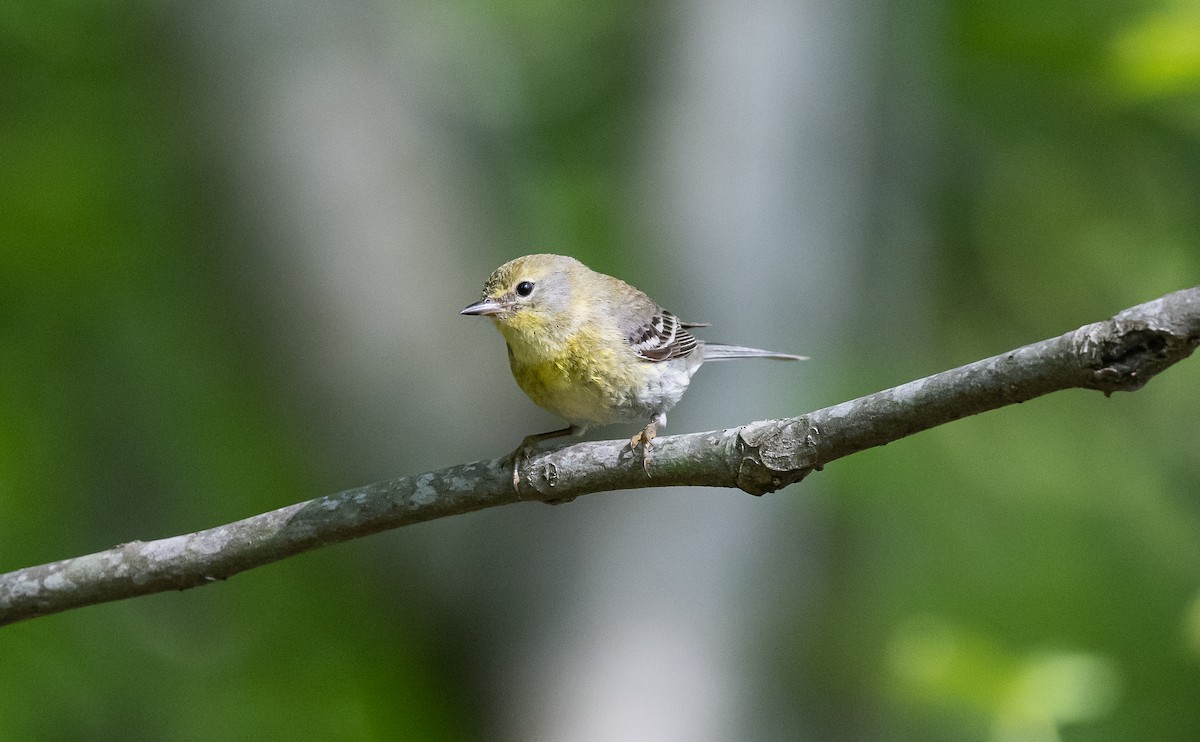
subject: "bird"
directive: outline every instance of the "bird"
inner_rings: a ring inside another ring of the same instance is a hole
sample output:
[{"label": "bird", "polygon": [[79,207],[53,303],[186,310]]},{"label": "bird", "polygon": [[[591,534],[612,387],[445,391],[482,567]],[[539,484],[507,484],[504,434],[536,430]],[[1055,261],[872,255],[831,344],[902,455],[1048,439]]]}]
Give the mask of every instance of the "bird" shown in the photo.
[{"label": "bird", "polygon": [[630,438],[631,452],[641,447],[643,468],[649,476],[649,448],[658,431],[666,425],[666,413],[680,401],[693,375],[704,362],[745,358],[806,360],[805,356],[698,340],[690,331],[709,325],[682,321],[642,291],[617,278],[592,270],[574,257],[551,254],[530,254],[508,261],[494,271],[484,285],[481,299],[463,308],[460,315],[490,317],[505,340],[512,374],[519,387],[535,404],[569,422],[567,428],[526,436],[514,453],[513,485],[519,489],[519,466],[539,442],[563,436],[580,436],[590,427],[642,422],[642,429]]}]

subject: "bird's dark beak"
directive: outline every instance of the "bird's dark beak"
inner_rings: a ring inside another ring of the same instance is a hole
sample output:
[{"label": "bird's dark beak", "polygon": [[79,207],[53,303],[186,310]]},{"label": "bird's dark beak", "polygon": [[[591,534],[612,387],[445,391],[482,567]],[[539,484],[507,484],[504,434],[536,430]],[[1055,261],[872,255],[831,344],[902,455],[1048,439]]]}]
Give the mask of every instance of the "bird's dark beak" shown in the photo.
[{"label": "bird's dark beak", "polygon": [[504,307],[499,303],[491,299],[483,299],[464,308],[459,315],[493,316],[503,311]]}]

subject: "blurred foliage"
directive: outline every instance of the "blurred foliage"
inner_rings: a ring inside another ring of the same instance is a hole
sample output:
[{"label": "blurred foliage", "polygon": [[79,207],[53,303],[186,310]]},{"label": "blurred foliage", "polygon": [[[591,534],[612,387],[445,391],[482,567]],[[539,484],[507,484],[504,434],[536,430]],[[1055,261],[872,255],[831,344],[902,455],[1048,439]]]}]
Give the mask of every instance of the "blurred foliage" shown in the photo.
[{"label": "blurred foliage", "polygon": [[[796,697],[820,724],[818,738],[1029,741],[1200,738],[1200,717],[1189,710],[1200,693],[1200,661],[1187,648],[1195,635],[1195,602],[1200,585],[1200,428],[1195,365],[1189,361],[1132,397],[1069,392],[946,426],[830,469],[835,555],[817,626],[800,637],[794,666],[806,670]],[[944,139],[931,218],[941,226],[939,294],[925,373],[1046,337],[1178,288],[1195,285],[1200,272],[1200,18],[1193,3],[1123,2],[951,3],[944,6],[931,74],[941,83]],[[874,387],[900,381],[876,377]]]},{"label": "blurred foliage", "polygon": [[[466,45],[447,45],[440,54],[454,58],[440,61],[445,74],[461,85],[442,92],[446,106],[464,115],[458,120],[473,122],[476,128],[468,134],[495,201],[496,226],[507,231],[496,244],[533,246],[530,251],[558,251],[576,256],[600,271],[628,275],[636,259],[628,248],[632,237],[625,225],[635,204],[627,200],[634,142],[651,76],[647,48],[664,34],[665,7],[622,0],[608,3],[560,3],[532,1],[498,3],[461,0],[438,9],[455,17],[437,25],[469,37],[469,47],[476,53],[462,53]],[[511,249],[497,252],[497,264],[512,257]]]},{"label": "blurred foliage", "polygon": [[[148,4],[67,1],[5,4],[0,10],[0,369],[0,571],[88,552],[132,539],[168,536],[280,506],[320,481],[293,436],[271,371],[237,316],[246,300],[230,293],[212,224],[214,203],[190,119],[186,71],[174,55],[167,29]],[[394,616],[395,604],[370,606],[381,589],[330,562],[298,568],[286,564],[228,586],[223,609],[189,593],[5,627],[0,635],[0,740],[197,739],[395,739],[399,730],[419,739],[461,738],[470,722],[448,681],[447,660],[422,616]],[[290,594],[290,612],[269,609]],[[305,587],[323,569],[320,591]]]},{"label": "blurred foliage", "polygon": [[[273,364],[239,319],[247,300],[231,288],[220,248],[223,201],[193,127],[190,70],[180,62],[162,10],[146,3],[57,0],[0,7],[0,571],[216,523],[317,493],[328,478],[294,434]],[[1170,371],[1137,395],[1064,394],[954,424],[830,467],[821,501],[832,525],[830,568],[813,609],[797,610],[797,631],[769,639],[783,647],[777,667],[813,739],[1184,740],[1200,738],[1200,512],[1200,405],[1194,360]],[[940,137],[927,218],[937,227],[934,342],[920,357],[926,373],[1045,337],[1197,281],[1200,256],[1200,14],[1191,2],[997,2],[939,4],[925,54],[939,102],[928,116]],[[485,710],[436,611],[410,609],[429,594],[390,596],[341,553],[259,569],[220,588],[219,600],[200,591],[98,607],[0,629],[0,739],[477,739]],[[510,231],[497,244],[558,245],[613,273],[631,275],[624,176],[649,74],[647,49],[666,11],[630,3],[461,2],[449,5],[506,52],[510,80],[494,128],[471,132],[479,165]],[[845,373],[846,396],[906,380],[869,355]],[[888,10],[897,16],[929,10],[903,1]],[[896,38],[892,54],[915,54]]]}]

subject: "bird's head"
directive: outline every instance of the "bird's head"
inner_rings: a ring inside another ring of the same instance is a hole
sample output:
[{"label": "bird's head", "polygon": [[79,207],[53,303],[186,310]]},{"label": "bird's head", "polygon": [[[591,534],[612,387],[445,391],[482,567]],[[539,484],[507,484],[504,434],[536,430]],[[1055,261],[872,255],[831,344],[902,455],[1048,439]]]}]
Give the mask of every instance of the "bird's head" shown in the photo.
[{"label": "bird's head", "polygon": [[569,321],[572,297],[573,277],[589,270],[574,258],[549,254],[533,254],[514,259],[496,269],[485,284],[481,299],[463,309],[459,314],[491,317],[502,330],[508,329],[520,332],[547,330]]}]

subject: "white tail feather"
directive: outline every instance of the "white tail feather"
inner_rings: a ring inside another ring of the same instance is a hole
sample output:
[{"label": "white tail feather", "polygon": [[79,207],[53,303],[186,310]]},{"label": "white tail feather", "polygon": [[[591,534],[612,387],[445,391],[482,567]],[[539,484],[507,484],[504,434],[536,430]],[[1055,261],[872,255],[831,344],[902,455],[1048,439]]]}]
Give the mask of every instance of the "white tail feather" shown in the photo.
[{"label": "white tail feather", "polygon": [[764,358],[782,360],[809,360],[806,356],[781,353],[755,348],[720,344],[704,343],[704,361],[711,361],[744,358]]}]

